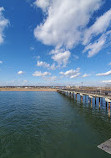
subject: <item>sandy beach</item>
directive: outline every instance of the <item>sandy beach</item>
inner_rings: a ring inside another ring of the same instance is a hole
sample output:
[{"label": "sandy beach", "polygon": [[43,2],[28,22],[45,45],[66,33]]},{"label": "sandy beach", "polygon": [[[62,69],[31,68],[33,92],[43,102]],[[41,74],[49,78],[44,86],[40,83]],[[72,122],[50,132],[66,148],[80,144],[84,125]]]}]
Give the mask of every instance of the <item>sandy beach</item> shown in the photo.
[{"label": "sandy beach", "polygon": [[57,89],[49,88],[0,88],[0,91],[57,91]]}]

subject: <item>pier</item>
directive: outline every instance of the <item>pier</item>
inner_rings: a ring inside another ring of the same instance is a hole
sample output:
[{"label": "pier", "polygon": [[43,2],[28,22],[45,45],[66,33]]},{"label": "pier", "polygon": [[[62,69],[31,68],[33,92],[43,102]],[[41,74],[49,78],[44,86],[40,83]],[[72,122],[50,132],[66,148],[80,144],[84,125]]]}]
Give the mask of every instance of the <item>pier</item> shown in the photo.
[{"label": "pier", "polygon": [[108,107],[110,110],[111,100],[111,95],[108,95],[108,92],[103,92],[99,93],[94,91],[90,92],[81,90],[77,91],[77,90],[62,89],[59,89],[58,92],[62,94],[72,98],[76,100],[77,102],[78,98],[78,95],[80,95],[80,101],[83,102],[83,98],[84,96],[86,102],[86,95],[88,98],[88,100],[90,103],[92,107],[92,100],[94,97],[95,101],[95,105],[97,105],[97,98],[98,100],[99,106],[98,104],[99,108],[100,108],[102,101],[103,103],[103,97],[105,99],[105,103],[106,107]]}]

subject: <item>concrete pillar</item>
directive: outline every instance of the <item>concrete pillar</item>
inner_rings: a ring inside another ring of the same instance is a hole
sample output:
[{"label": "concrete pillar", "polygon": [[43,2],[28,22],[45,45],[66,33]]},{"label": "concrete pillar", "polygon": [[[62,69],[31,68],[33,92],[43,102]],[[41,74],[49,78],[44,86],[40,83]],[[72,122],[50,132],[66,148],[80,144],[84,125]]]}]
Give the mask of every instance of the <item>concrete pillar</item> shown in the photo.
[{"label": "concrete pillar", "polygon": [[101,98],[101,105],[103,105],[103,98]]},{"label": "concrete pillar", "polygon": [[74,93],[72,91],[72,98],[74,98]]},{"label": "concrete pillar", "polygon": [[100,96],[99,98],[99,110],[100,108]]},{"label": "concrete pillar", "polygon": [[76,95],[76,102],[77,100],[77,93]]},{"label": "concrete pillar", "polygon": [[89,102],[89,95],[88,97],[88,104]]},{"label": "concrete pillar", "polygon": [[88,103],[91,103],[91,99],[88,95]]},{"label": "concrete pillar", "polygon": [[85,96],[85,103],[86,101],[86,94]]},{"label": "concrete pillar", "polygon": [[70,94],[68,91],[68,96],[69,98]]},{"label": "concrete pillar", "polygon": [[110,107],[109,105],[108,112],[108,116],[110,119]]},{"label": "concrete pillar", "polygon": [[91,99],[91,109],[92,107],[92,97]]},{"label": "concrete pillar", "polygon": [[96,96],[95,98],[95,106],[96,104]]},{"label": "concrete pillar", "polygon": [[73,93],[73,97],[74,95],[73,99],[75,99],[75,93]]},{"label": "concrete pillar", "polygon": [[71,92],[69,92],[69,97],[71,97]]},{"label": "concrete pillar", "polygon": [[106,103],[106,108],[107,106],[107,101]]}]

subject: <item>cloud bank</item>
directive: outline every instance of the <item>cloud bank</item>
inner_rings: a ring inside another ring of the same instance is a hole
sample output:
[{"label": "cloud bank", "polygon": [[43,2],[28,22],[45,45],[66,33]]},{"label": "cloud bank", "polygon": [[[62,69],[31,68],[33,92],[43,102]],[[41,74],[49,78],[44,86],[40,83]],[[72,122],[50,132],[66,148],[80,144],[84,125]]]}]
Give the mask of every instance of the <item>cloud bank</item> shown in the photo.
[{"label": "cloud bank", "polygon": [[[111,23],[111,9],[110,9],[104,13],[99,17],[96,18],[94,23],[89,27],[88,26],[92,17],[94,12],[100,9],[101,5],[103,4],[103,0],[69,0],[55,0],[36,0],[35,3],[36,6],[42,9],[43,13],[46,15],[42,23],[35,28],[34,30],[34,34],[35,38],[43,43],[43,44],[48,45],[55,46],[56,49],[60,49],[63,48],[67,50],[73,48],[79,44],[81,44],[85,47],[83,52],[87,52],[88,53],[88,57],[92,57],[101,51],[101,50],[107,42],[108,34],[107,32],[110,27]],[[94,36],[95,40],[92,41],[92,40]]]},{"label": "cloud bank", "polygon": [[94,11],[98,10],[101,4],[102,0],[78,0],[69,0],[48,0],[47,2],[44,0],[36,0],[35,5],[36,3],[36,6],[41,8],[44,11],[46,11],[47,17],[47,18],[43,20],[45,21],[35,28],[34,33],[35,37],[43,43],[47,45],[52,45],[57,47],[58,48],[63,47],[68,48],[72,48],[76,45],[82,40],[82,36],[84,29],[88,23]]}]

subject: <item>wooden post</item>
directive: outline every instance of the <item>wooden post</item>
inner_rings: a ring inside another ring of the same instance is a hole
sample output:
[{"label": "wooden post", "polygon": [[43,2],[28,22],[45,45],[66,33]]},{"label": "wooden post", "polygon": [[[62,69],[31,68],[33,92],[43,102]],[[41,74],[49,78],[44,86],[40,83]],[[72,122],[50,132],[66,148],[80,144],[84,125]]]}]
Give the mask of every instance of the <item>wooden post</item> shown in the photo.
[{"label": "wooden post", "polygon": [[92,97],[91,99],[91,105],[92,103]]},{"label": "wooden post", "polygon": [[83,96],[81,96],[81,102],[83,102]]},{"label": "wooden post", "polygon": [[108,103],[109,105],[109,110],[110,108],[110,102]]}]

